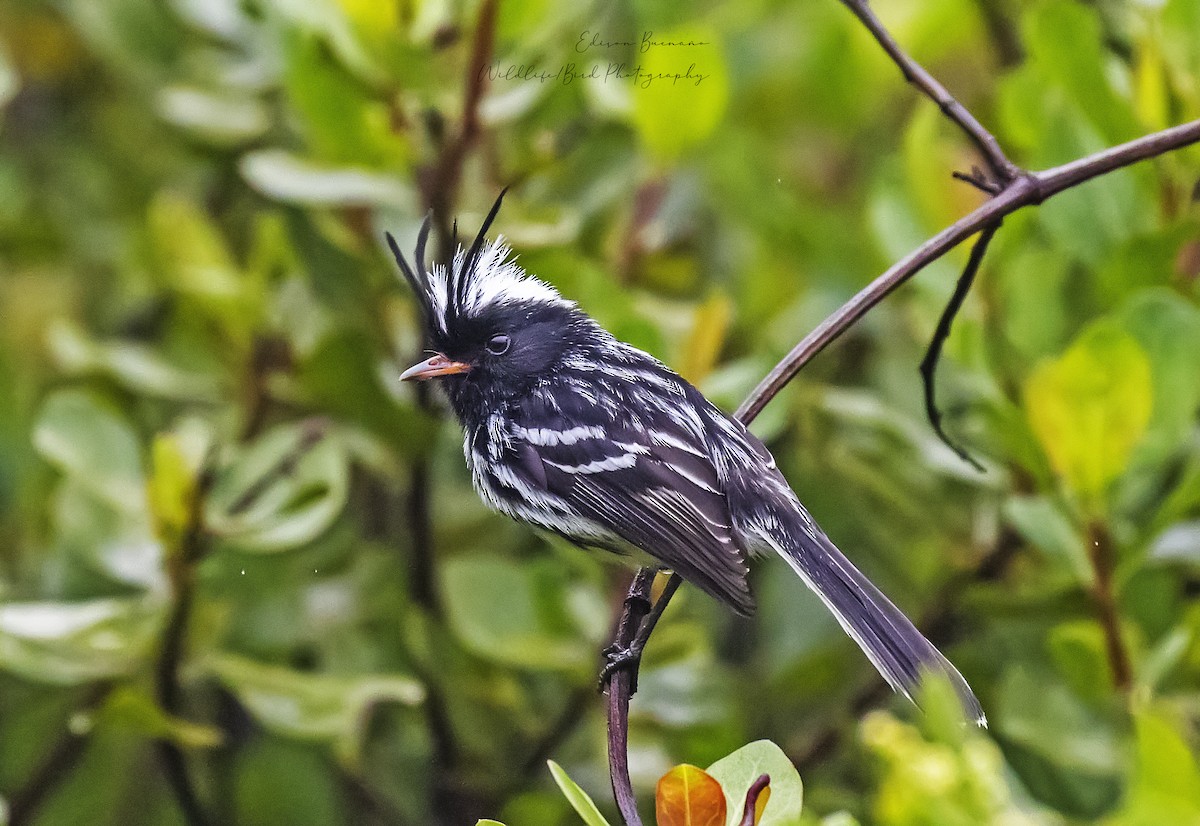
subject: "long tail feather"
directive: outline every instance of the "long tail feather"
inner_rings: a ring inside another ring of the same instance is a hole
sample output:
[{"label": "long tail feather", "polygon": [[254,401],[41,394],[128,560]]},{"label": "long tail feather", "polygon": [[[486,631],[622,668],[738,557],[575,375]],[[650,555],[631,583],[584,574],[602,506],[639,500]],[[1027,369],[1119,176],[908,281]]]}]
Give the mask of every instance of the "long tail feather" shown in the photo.
[{"label": "long tail feather", "polygon": [[861,573],[820,530],[797,513],[796,524],[787,526],[782,536],[768,536],[768,542],[824,602],[850,637],[857,643],[891,687],[915,702],[914,694],[925,672],[944,675],[954,687],[966,714],[981,727],[987,725],[982,707],[962,675],[888,598]]}]

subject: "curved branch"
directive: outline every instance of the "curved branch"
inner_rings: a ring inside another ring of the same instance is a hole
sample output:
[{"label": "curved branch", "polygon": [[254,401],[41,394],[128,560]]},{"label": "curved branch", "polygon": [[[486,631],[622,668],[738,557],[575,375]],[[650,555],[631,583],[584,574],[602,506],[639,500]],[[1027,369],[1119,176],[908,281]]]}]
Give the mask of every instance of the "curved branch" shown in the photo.
[{"label": "curved branch", "polygon": [[1037,204],[1075,186],[1120,168],[1200,142],[1200,119],[1149,135],[1049,170],[1021,175],[995,197],[928,240],[858,293],[797,344],[787,356],[777,364],[738,409],[736,415],[744,421],[751,421],[762,409],[811,359],[899,286],[978,231],[1024,207]]},{"label": "curved branch", "polygon": [[942,425],[942,415],[937,405],[935,393],[935,372],[945,343],[949,336],[954,319],[961,308],[977,274],[990,243],[1000,226],[1000,220],[984,228],[973,245],[969,259],[957,283],[953,294],[940,317],[933,337],[919,368],[923,380],[925,405],[927,416],[937,436],[961,458],[980,472],[984,472],[984,467],[946,433]]},{"label": "curved branch", "polygon": [[1021,175],[1021,170],[1009,160],[996,139],[942,84],[903,50],[875,15],[867,0],[840,0],[870,32],[900,70],[908,81],[939,106],[944,115],[960,127],[983,155],[997,183],[1004,185]]}]

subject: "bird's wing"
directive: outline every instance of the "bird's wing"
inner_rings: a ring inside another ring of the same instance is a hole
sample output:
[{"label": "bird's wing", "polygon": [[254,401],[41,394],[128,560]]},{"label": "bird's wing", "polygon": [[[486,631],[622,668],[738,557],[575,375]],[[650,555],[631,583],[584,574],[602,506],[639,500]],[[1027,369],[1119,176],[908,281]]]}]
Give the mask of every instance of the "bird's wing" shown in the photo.
[{"label": "bird's wing", "polygon": [[513,445],[528,481],[562,500],[582,517],[604,526],[625,541],[659,560],[665,566],[745,615],[753,611],[744,555],[735,540],[728,505],[722,485],[703,445],[677,428],[650,429],[608,422],[602,426],[522,429]]}]

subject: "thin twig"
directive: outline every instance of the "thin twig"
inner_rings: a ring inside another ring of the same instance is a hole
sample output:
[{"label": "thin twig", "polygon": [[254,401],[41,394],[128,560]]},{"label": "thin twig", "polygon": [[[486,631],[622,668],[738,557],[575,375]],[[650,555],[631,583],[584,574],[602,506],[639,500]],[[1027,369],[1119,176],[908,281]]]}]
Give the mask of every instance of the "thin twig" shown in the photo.
[{"label": "thin twig", "polygon": [[990,242],[1000,226],[1000,221],[984,229],[976,240],[967,263],[957,283],[953,294],[942,313],[927,351],[919,366],[923,381],[926,414],[938,438],[964,460],[980,471],[984,471],[983,466],[962,447],[952,440],[942,427],[942,415],[936,404],[935,391],[935,371],[945,342],[948,338],[953,321],[968,294]]},{"label": "thin twig", "polygon": [[[68,726],[23,787],[9,799],[8,826],[22,826],[34,822],[38,810],[54,790],[76,767],[84,754],[89,738],[86,732],[75,732]],[[103,682],[90,687],[83,701],[73,715],[90,714],[100,708],[112,690],[113,683]]]},{"label": "thin twig", "polygon": [[[209,546],[205,522],[205,511],[208,495],[216,478],[212,451],[200,471],[191,498],[187,525],[174,558],[167,563],[174,597],[155,671],[155,685],[157,701],[164,711],[171,715],[179,715],[181,689],[178,672],[186,651],[186,634],[195,598],[195,568]],[[210,821],[201,803],[188,774],[186,758],[181,748],[174,741],[164,738],[157,741],[157,747],[168,782],[188,826],[206,826]]]},{"label": "thin twig", "polygon": [[434,165],[423,177],[422,189],[425,202],[434,213],[434,226],[443,258],[453,254],[451,221],[466,158],[482,129],[479,109],[488,81],[487,67],[492,58],[499,0],[482,0],[475,29],[465,82],[462,122],[454,136],[446,140]]},{"label": "thin twig", "polygon": [[281,479],[292,474],[299,463],[325,436],[330,426],[329,419],[317,416],[304,420],[301,424],[301,435],[296,445],[248,487],[230,506],[228,510],[229,514],[235,516],[246,512],[273,485]]},{"label": "thin twig", "polygon": [[762,774],[752,783],[747,792],[742,818],[739,826],[754,826],[755,822],[756,809],[758,800],[764,790],[768,788],[770,783],[770,775]]},{"label": "thin twig", "polygon": [[801,341],[770,372],[736,411],[742,419],[752,418],[815,356],[900,285],[968,238],[992,224],[1024,207],[1037,204],[1079,184],[1117,169],[1200,142],[1200,119],[1143,137],[1049,170],[1023,175],[997,196],[934,236],[889,269],[828,317]]},{"label": "thin twig", "polygon": [[1089,528],[1089,557],[1095,578],[1092,589],[1092,596],[1096,606],[1097,616],[1104,633],[1107,658],[1112,672],[1114,685],[1123,695],[1128,695],[1133,685],[1133,673],[1129,653],[1122,636],[1114,581],[1115,553],[1111,536],[1105,525],[1094,522]]},{"label": "thin twig", "polygon": [[1021,175],[1021,170],[1009,160],[996,139],[940,82],[903,50],[875,15],[867,0],[840,0],[870,32],[904,75],[905,79],[938,105],[942,112],[962,129],[982,154],[997,182],[1002,185]]}]

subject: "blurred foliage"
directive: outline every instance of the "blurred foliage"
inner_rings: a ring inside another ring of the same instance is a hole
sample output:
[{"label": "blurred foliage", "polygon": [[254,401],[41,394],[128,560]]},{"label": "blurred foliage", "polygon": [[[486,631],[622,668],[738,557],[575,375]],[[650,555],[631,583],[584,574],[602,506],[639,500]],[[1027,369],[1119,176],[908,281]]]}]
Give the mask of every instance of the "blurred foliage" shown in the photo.
[{"label": "blurred foliage", "polygon": [[[487,513],[470,488],[456,427],[395,377],[422,349],[414,313],[381,243],[386,228],[410,248],[430,198],[431,171],[460,126],[478,3],[347,0],[10,0],[0,7],[0,608],[0,799],[15,807],[44,791],[33,823],[183,823],[155,741],[183,750],[199,797],[218,823],[578,823],[543,762],[553,756],[612,819],[595,664],[621,593],[620,570]],[[970,733],[880,693],[871,667],[802,584],[772,560],[756,566],[757,617],[744,622],[685,587],[653,637],[633,707],[631,758],[635,783],[648,808],[656,781],[675,764],[706,765],[756,739],[771,738],[805,778],[803,823],[1200,824],[1200,428],[1200,151],[1193,148],[1098,179],[1005,221],[951,338],[938,377],[950,427],[989,467],[980,476],[934,439],[922,417],[917,365],[966,253],[958,249],[870,315],[773,402],[755,426],[827,532],[909,613],[924,620],[979,693],[993,727]],[[806,331],[887,265],[981,200],[948,174],[974,162],[963,137],[911,89],[839,2],[578,4],[501,0],[479,134],[447,199],[471,232],[502,185],[515,185],[497,224],[531,271],[553,282],[618,335],[661,356],[729,410]],[[877,5],[894,34],[987,124],[1021,165],[1040,169],[1200,114],[1200,0],[890,0]],[[161,670],[181,616],[178,702],[162,704]],[[1113,644],[1130,662],[1129,685],[1118,689]],[[72,759],[48,774],[39,769],[63,749]],[[642,47],[643,38],[705,45]],[[431,534],[413,517],[429,503]]]}]

